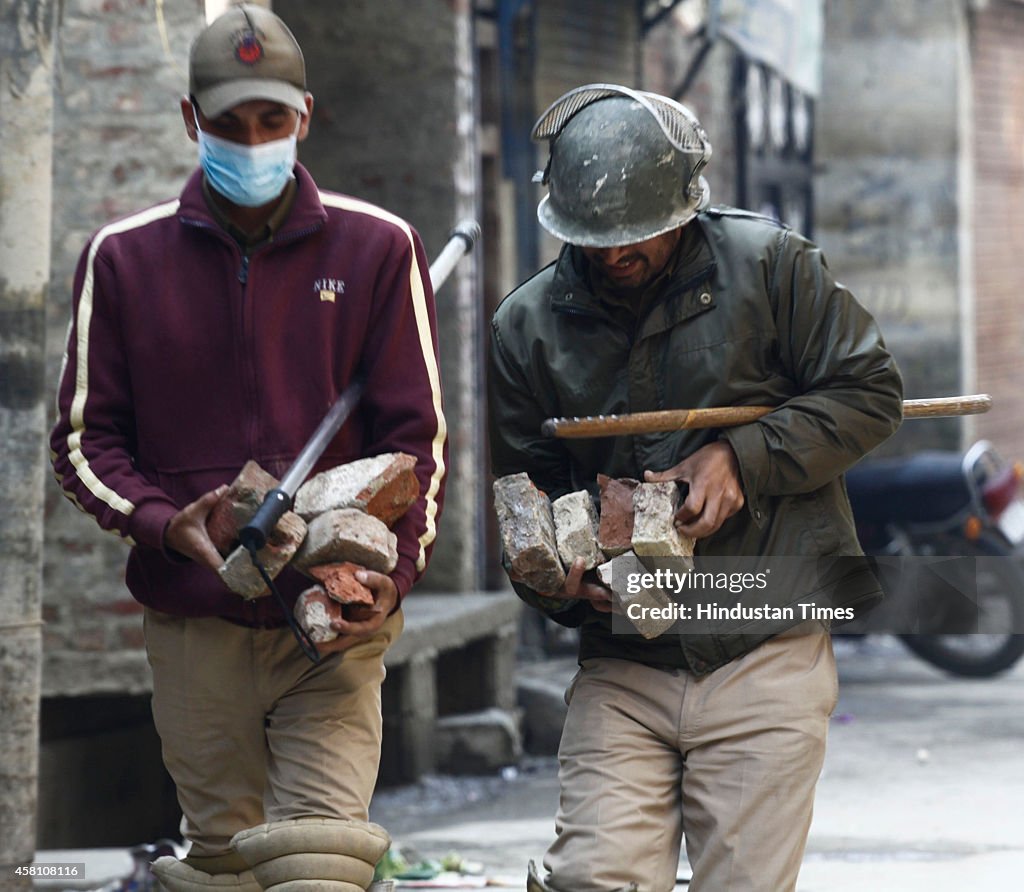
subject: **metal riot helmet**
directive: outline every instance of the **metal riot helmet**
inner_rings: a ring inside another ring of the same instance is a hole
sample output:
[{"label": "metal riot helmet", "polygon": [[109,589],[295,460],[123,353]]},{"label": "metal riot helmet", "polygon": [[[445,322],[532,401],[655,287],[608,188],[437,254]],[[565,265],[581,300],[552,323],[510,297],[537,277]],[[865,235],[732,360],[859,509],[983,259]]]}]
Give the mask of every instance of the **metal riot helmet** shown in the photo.
[{"label": "metal riot helmet", "polygon": [[539,178],[550,190],[538,207],[538,219],[545,229],[560,240],[579,246],[603,248],[637,243],[669,231],[688,222],[709,203],[709,187],[701,172],[712,153],[710,142],[696,117],[681,104],[660,95],[607,84],[592,84],[576,88],[556,100],[533,126],[532,139],[549,141],[550,153],[547,168]]}]

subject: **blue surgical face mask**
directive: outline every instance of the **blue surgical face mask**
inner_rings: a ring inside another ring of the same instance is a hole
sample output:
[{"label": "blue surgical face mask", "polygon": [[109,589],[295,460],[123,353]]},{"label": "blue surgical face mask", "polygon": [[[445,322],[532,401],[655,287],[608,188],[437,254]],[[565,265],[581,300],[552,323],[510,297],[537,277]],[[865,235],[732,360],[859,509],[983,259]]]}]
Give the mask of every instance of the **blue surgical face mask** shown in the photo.
[{"label": "blue surgical face mask", "polygon": [[288,180],[292,178],[297,156],[297,135],[301,120],[300,116],[294,133],[288,137],[256,145],[245,145],[204,133],[196,120],[200,164],[211,187],[235,204],[244,207],[258,207],[269,203],[280,195]]}]

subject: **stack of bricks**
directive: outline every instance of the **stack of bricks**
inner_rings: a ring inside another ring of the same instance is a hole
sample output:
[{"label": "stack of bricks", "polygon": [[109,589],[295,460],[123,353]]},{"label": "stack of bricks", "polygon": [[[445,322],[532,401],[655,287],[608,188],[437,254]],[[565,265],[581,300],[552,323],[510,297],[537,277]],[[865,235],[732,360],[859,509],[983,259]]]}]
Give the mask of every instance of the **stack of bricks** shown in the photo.
[{"label": "stack of bricks", "polygon": [[297,491],[294,510],[309,523],[309,532],[293,563],[299,569],[317,579],[317,583],[301,594],[295,609],[295,617],[315,643],[323,643],[338,637],[330,623],[346,618],[358,619],[360,608],[374,605],[372,593],[356,579],[355,574],[362,568],[385,574],[390,573],[397,564],[397,539],[391,528],[418,499],[420,490],[415,471],[416,457],[403,453],[386,453],[335,467],[311,478]]},{"label": "stack of bricks", "polygon": [[[632,603],[645,607],[667,607],[671,601],[663,591],[646,589],[630,594],[625,583],[629,574],[648,572],[648,565],[662,558],[684,559],[691,567],[694,541],[681,535],[674,525],[674,516],[679,506],[679,488],[675,482],[648,483],[599,475],[600,515],[596,512],[594,502],[586,490],[564,495],[551,504],[547,496],[533,485],[527,474],[521,473],[500,478],[494,482],[495,504],[505,558],[512,577],[544,596],[558,598],[568,570],[578,558],[583,558],[585,570],[596,570],[599,579],[611,590],[618,611],[625,614]],[[641,610],[630,621],[644,637],[655,638],[672,626],[672,619],[652,619]]]},{"label": "stack of bricks", "polygon": [[[294,615],[316,643],[324,643],[338,636],[330,624],[346,615],[346,607],[358,614],[358,607],[374,605],[373,593],[354,576],[362,568],[386,574],[397,565],[397,538],[390,529],[419,497],[419,482],[415,474],[415,457],[402,453],[386,453],[339,466],[311,478],[296,493],[293,509],[285,514],[258,555],[272,579],[289,563],[316,582],[299,596]],[[229,589],[246,598],[265,597],[269,592],[244,548],[238,544],[238,534],[278,482],[255,463],[249,462],[211,512],[207,525],[212,540],[226,560],[219,573]]]}]

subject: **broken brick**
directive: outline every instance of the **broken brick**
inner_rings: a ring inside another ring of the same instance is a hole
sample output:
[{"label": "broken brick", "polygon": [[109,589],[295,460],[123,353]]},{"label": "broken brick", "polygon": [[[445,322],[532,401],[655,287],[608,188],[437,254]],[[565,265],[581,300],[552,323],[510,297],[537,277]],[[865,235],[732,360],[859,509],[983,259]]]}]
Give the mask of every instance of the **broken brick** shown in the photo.
[{"label": "broken brick", "polygon": [[[271,579],[275,578],[297,553],[306,536],[307,524],[296,514],[287,511],[271,532],[264,546],[257,553],[257,557]],[[261,597],[269,594],[269,590],[253,563],[249,553],[243,546],[239,545],[229,555],[218,571],[222,580],[229,589],[247,599]]]},{"label": "broken brick", "polygon": [[679,501],[679,488],[677,482],[667,481],[656,483],[640,483],[636,489],[633,497],[634,517],[634,527],[632,537],[633,551],[639,556],[683,558],[693,558],[694,539],[681,535],[675,525],[675,515]]},{"label": "broken brick", "polygon": [[367,513],[378,518],[390,528],[416,502],[420,495],[420,484],[415,472],[416,458],[408,454],[396,453],[395,461],[388,467],[387,471],[376,479],[371,487],[364,488],[357,497],[357,504],[366,499],[365,508]]},{"label": "broken brick", "polygon": [[332,628],[331,623],[342,620],[342,605],[329,596],[321,586],[317,585],[300,593],[292,613],[300,626],[306,631],[314,643],[323,643],[331,641],[338,637],[338,632]]},{"label": "broken brick", "polygon": [[320,582],[332,598],[342,604],[361,604],[371,606],[375,603],[372,591],[355,578],[355,573],[359,571],[361,567],[350,562],[344,562],[315,566],[310,568],[308,572]]},{"label": "broken brick", "polygon": [[498,478],[493,485],[496,512],[502,544],[513,576],[537,592],[550,593],[558,591],[565,581],[565,574],[558,553],[551,505],[546,495],[536,488],[525,472]]},{"label": "broken brick", "polygon": [[295,566],[306,573],[313,567],[325,564],[350,562],[380,573],[390,573],[397,564],[397,538],[381,520],[355,508],[345,508],[328,511],[319,515],[310,522],[305,542],[294,559]]},{"label": "broken brick", "polygon": [[598,516],[592,499],[587,491],[579,491],[564,495],[553,502],[552,507],[558,553],[566,570],[570,569],[577,557],[582,557],[585,562],[585,569],[590,570],[607,560],[597,543],[598,529]]},{"label": "broken brick", "polygon": [[640,481],[629,478],[613,478],[600,474],[597,479],[600,489],[600,519],[598,537],[599,548],[609,557],[614,557],[631,550],[634,522],[633,495]]},{"label": "broken brick", "polygon": [[391,527],[419,497],[420,491],[419,481],[415,474],[416,459],[413,455],[397,452],[369,457],[335,467],[316,475],[301,486],[296,494],[294,510],[308,520],[328,511],[344,508],[359,508]]},{"label": "broken brick", "polygon": [[[238,544],[238,532],[251,520],[263,502],[267,492],[279,485],[279,481],[260,467],[256,462],[250,460],[244,466],[223,496],[216,503],[208,516],[206,523],[207,531],[216,548],[224,556],[229,555]],[[298,529],[300,524],[304,536],[306,523],[293,512],[286,512],[278,524],[284,538],[293,535],[292,530]]]},{"label": "broken brick", "polygon": [[[675,622],[672,613],[672,598],[659,587],[634,586],[635,591],[630,591],[629,580],[641,578],[650,571],[631,550],[616,557],[597,568],[598,577],[605,586],[610,589],[618,611],[632,624],[643,637],[650,639],[657,637],[669,629]],[[657,609],[660,615],[651,615],[651,609]]]},{"label": "broken brick", "polygon": [[249,552],[242,546],[238,546],[231,553],[218,570],[219,577],[231,591],[246,599],[253,599],[269,595],[269,590],[261,576],[252,562]]}]

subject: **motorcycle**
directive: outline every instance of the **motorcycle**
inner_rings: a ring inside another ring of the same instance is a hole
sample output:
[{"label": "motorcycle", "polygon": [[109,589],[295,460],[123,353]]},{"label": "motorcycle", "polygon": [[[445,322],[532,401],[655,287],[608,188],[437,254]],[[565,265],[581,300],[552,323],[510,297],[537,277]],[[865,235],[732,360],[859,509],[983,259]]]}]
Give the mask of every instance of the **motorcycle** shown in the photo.
[{"label": "motorcycle", "polygon": [[[905,646],[923,660],[953,675],[976,678],[989,677],[1010,669],[1024,654],[1024,522],[1024,500],[1021,496],[1022,465],[1005,461],[987,441],[976,442],[967,452],[925,451],[906,457],[862,461],[844,476],[863,550],[881,565],[902,559],[959,556],[977,559],[970,562],[978,628],[984,630],[967,634],[928,634],[917,631],[894,630]],[[956,609],[955,600],[939,596],[916,590],[918,616],[927,616],[930,628],[945,629],[956,627],[955,619],[946,614]],[[882,572],[883,587],[889,597],[900,593],[890,591]]]}]

